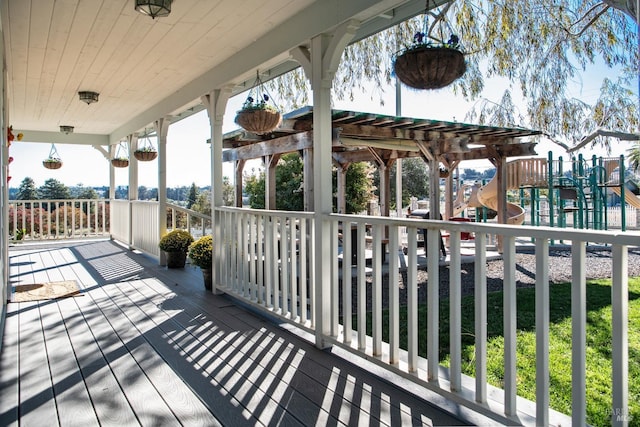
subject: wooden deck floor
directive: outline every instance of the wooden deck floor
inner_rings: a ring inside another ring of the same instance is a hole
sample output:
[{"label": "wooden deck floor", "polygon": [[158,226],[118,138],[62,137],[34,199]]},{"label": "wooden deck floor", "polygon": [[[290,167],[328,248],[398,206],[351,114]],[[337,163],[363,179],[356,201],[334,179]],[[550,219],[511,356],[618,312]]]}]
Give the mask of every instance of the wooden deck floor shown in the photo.
[{"label": "wooden deck floor", "polygon": [[44,246],[17,246],[10,250],[10,279],[12,285],[68,280],[76,280],[82,289],[80,296],[37,302],[9,303],[0,358],[0,425],[48,426],[135,425],[203,425],[208,426],[287,425],[458,425],[463,423],[426,400],[330,352],[318,350],[307,341],[236,305],[227,297],[213,295],[203,289],[199,269],[170,270],[157,266],[151,258],[129,251],[112,241],[91,241]]}]

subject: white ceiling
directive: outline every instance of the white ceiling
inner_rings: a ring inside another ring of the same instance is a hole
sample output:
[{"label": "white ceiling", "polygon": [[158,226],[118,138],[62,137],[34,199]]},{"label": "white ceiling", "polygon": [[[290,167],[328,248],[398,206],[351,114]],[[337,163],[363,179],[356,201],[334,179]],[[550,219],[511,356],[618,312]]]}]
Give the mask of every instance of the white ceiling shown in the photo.
[{"label": "white ceiling", "polygon": [[[425,6],[423,1],[392,0],[174,0],[169,17],[153,19],[134,11],[134,0],[3,0],[1,8],[7,79],[7,111],[10,124],[25,135],[25,140],[55,142],[112,143],[132,132],[141,130],[159,117],[177,114],[189,107],[199,104],[199,97],[211,90],[227,85],[235,86],[255,77],[255,70],[277,67],[293,68],[288,51],[336,25],[353,18],[364,22],[361,37],[416,13]],[[100,93],[99,102],[89,105],[79,100],[77,92],[86,90]],[[74,135],[60,135],[59,125],[75,126]]]}]

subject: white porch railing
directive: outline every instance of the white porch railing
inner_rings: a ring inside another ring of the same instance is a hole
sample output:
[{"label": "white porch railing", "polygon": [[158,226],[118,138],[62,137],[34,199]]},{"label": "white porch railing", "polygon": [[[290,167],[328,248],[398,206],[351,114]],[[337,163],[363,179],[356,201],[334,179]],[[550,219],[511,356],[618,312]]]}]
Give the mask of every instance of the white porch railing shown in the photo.
[{"label": "white porch railing", "polygon": [[[612,253],[612,311],[613,413],[628,414],[628,283],[627,246],[640,244],[640,233],[624,233],[422,220],[338,215],[328,215],[322,219],[329,222],[331,253],[314,256],[314,215],[307,213],[221,208],[215,212],[221,228],[217,247],[219,259],[217,283],[219,289],[314,333],[318,341],[339,346],[483,413],[506,420],[516,417],[524,424],[547,425],[559,415],[549,409],[549,286],[548,277],[550,241],[570,241],[572,258],[572,425],[586,425],[586,292],[585,269],[587,243],[610,245]],[[516,394],[516,261],[516,238],[536,243],[536,401],[533,405]],[[421,229],[428,229],[427,247],[439,248],[438,230],[445,229],[450,235],[449,331],[450,343],[450,368],[444,368],[439,361],[439,257],[427,257],[427,358],[418,354],[418,234]],[[486,243],[490,235],[499,235],[502,242],[504,269],[504,387],[500,391],[487,383],[487,332]],[[461,232],[475,234],[475,379],[463,376],[461,366]],[[389,280],[387,314],[383,305],[383,276],[389,272],[397,272],[406,259],[407,348],[400,350],[398,279]],[[407,257],[396,256],[399,245],[399,230],[407,229]],[[364,327],[353,327],[352,318],[358,326],[367,324],[367,310],[371,319],[371,334],[366,334]],[[382,340],[383,323],[388,313],[389,338]],[[321,269],[321,283],[316,283],[314,269]],[[331,331],[329,335],[321,336],[322,329]],[[321,318],[324,312],[330,319]]]},{"label": "white porch railing", "polygon": [[109,200],[101,199],[63,199],[59,200],[10,200],[8,204],[9,208],[9,233],[11,241],[23,241],[61,239],[71,239],[109,235],[110,222],[109,211]]},{"label": "white porch railing", "polygon": [[[111,234],[113,238],[156,257],[160,257],[160,250],[158,246],[160,238],[159,231],[159,203],[155,201],[143,201],[111,200],[111,218],[114,218]],[[211,234],[211,220],[210,216],[179,206],[167,204],[167,230],[179,228],[188,230],[196,238],[206,234]]]}]

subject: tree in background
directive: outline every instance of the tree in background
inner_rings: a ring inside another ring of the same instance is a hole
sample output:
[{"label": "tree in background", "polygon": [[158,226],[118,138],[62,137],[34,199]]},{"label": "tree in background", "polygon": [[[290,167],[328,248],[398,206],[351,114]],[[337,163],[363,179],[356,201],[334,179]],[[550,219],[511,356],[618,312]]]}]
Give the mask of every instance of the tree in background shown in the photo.
[{"label": "tree in background", "polygon": [[191,188],[190,186],[189,192],[187,198],[187,203],[186,208],[191,209],[193,205],[196,201],[198,194],[198,188],[195,183],[192,183]]},{"label": "tree in background", "polygon": [[222,194],[223,202],[223,206],[235,206],[235,188],[230,182],[229,177],[223,176]]},{"label": "tree in background", "polygon": [[196,199],[190,208],[191,209],[202,214],[210,216],[212,212],[211,207],[211,192],[208,190],[204,190],[196,195]]},{"label": "tree in background", "polygon": [[53,178],[50,178],[44,182],[43,186],[38,188],[38,194],[40,199],[70,199],[71,197],[70,191],[68,187],[59,181]]},{"label": "tree in background", "polygon": [[[374,174],[374,167],[368,162],[360,162],[350,164],[346,172],[345,194],[346,194],[346,214],[356,214],[366,210],[368,204],[374,197],[374,191],[375,187],[373,178]],[[333,192],[337,195],[337,180],[336,175],[334,172]],[[337,201],[334,197],[334,210],[337,206]]]},{"label": "tree in background", "polygon": [[[402,199],[403,207],[409,205],[410,197],[415,197],[421,200],[427,199],[429,192],[429,177],[427,165],[423,159],[419,158],[408,158],[402,160]],[[390,173],[391,191],[391,205],[395,208],[396,196],[396,192],[395,183],[397,172],[396,164],[394,164]]]},{"label": "tree in background", "polygon": [[98,199],[98,193],[93,188],[89,187],[84,187],[81,183],[79,185],[70,189],[71,198],[76,199]]},{"label": "tree in background", "polygon": [[254,209],[265,209],[265,178],[264,171],[257,172],[253,169],[252,172],[244,174],[244,185],[243,183],[244,192],[248,195],[249,201],[249,206]]},{"label": "tree in background", "polygon": [[[303,163],[301,157],[296,153],[290,153],[282,156],[276,168],[276,210],[302,211],[304,207],[303,174]],[[366,208],[367,203],[371,200],[373,187],[371,166],[367,163],[353,163],[347,171],[346,196],[348,213],[360,212]],[[265,209],[265,175],[263,171],[257,173],[253,172],[244,176],[244,189],[249,198],[250,207],[256,209]],[[336,178],[334,173],[334,184],[333,193],[336,194]]]},{"label": "tree in background", "polygon": [[[471,121],[499,126],[525,126],[540,130],[554,140],[563,140],[572,145],[599,128],[625,132],[638,132],[640,115],[633,85],[637,84],[639,59],[635,1],[611,0],[600,1],[512,0],[456,0],[445,2],[428,21],[436,23],[428,38],[446,40],[452,33],[458,35],[466,55],[467,73],[453,85],[454,91],[468,101],[477,101],[466,119]],[[414,34],[424,30],[424,16],[419,16],[347,47],[333,82],[333,95],[338,99],[353,99],[357,90],[369,89],[372,99],[377,95],[382,95],[384,86],[392,83],[392,57],[401,47],[412,43]],[[308,104],[310,90],[304,74],[299,69],[269,83],[289,105],[281,106],[285,111]],[[619,73],[608,76],[601,81],[598,99],[590,103],[580,100],[568,88],[569,83],[581,80],[587,67],[601,63],[610,68],[617,67]],[[491,98],[481,98],[486,78],[504,77],[508,82],[503,93],[491,94]],[[600,136],[592,141],[592,146],[603,144],[608,147],[616,139]],[[518,111],[513,99],[524,99],[526,111]],[[371,92],[370,87],[373,82],[375,89]]]},{"label": "tree in background", "polygon": [[38,199],[38,192],[36,188],[35,183],[31,177],[25,177],[20,184],[18,192],[16,196],[16,200],[34,200]]}]

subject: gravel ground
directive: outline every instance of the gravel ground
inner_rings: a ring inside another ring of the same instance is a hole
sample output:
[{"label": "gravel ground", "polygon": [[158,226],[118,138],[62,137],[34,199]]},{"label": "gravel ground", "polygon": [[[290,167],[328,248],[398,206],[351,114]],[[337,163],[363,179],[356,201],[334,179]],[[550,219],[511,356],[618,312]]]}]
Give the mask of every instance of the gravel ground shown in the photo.
[{"label": "gravel ground", "polygon": [[[555,250],[550,250],[549,263],[549,282],[553,284],[571,281],[571,250]],[[587,251],[586,268],[586,279],[610,278],[612,265],[611,251],[605,249]],[[516,278],[517,287],[531,287],[535,285],[536,272],[535,253],[517,253]],[[488,292],[501,291],[503,287],[503,260],[488,260],[486,271]],[[461,264],[462,296],[473,295],[475,278],[475,264]],[[629,277],[640,277],[640,248],[634,248],[629,251],[628,261]],[[420,303],[427,302],[427,284],[428,273],[423,269],[418,270],[418,298]],[[441,266],[439,270],[440,297],[449,297],[449,266]],[[398,282],[400,290],[400,305],[406,304],[406,271],[399,275]],[[388,307],[388,278],[385,274],[383,278],[383,306]],[[353,280],[353,309],[356,310],[356,280]],[[371,310],[371,303],[370,286],[367,286],[367,309]],[[371,286],[371,276],[366,282]]]}]

